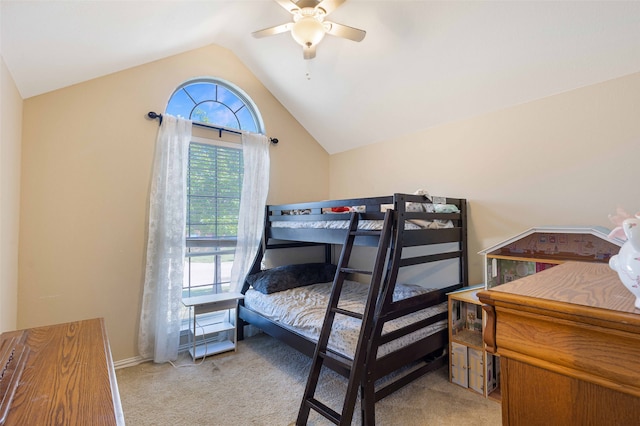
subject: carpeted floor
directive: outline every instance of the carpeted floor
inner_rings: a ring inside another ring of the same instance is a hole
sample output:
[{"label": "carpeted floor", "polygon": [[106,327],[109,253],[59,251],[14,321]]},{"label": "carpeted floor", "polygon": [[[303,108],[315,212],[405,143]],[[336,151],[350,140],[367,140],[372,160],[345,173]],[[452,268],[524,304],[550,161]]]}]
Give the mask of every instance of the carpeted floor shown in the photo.
[{"label": "carpeted floor", "polygon": [[[271,337],[261,334],[239,342],[238,351],[207,357],[203,363],[194,364],[188,356],[178,361],[177,368],[169,364],[146,363],[116,371],[126,424],[130,426],[153,425],[185,425],[246,426],[250,425],[287,426],[295,422],[310,363],[310,359]],[[447,369],[443,368],[422,377],[400,390],[378,402],[376,406],[376,425],[428,426],[451,425],[496,426],[501,424],[500,404],[448,382]],[[318,399],[335,407],[341,405],[341,397],[346,381],[340,376],[330,372],[325,375],[317,395]],[[325,425],[331,423],[313,412],[308,425]],[[352,424],[360,425],[358,409]]]}]

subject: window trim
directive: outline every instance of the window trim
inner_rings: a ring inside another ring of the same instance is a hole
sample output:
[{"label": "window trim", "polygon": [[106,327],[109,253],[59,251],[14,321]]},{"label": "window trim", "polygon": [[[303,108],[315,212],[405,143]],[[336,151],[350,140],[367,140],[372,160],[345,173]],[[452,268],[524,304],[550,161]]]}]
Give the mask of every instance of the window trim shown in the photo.
[{"label": "window trim", "polygon": [[229,148],[242,150],[242,146],[241,141],[237,142],[228,140],[220,139],[213,139],[197,136],[192,136],[190,143],[199,143],[201,144],[217,146]]}]

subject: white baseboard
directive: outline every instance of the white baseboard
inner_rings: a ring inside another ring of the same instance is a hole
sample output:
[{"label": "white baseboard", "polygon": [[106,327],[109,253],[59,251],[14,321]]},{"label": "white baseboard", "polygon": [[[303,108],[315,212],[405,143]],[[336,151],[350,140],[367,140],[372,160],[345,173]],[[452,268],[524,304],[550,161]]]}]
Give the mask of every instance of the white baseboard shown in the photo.
[{"label": "white baseboard", "polygon": [[144,362],[150,361],[151,359],[147,359],[140,356],[135,356],[137,357],[128,358],[123,360],[115,361],[114,364],[114,368],[117,369],[135,366],[140,364]]},{"label": "white baseboard", "polygon": [[[114,362],[114,368],[117,369],[135,366],[148,361],[152,361],[153,358],[144,358],[140,356],[129,358],[117,361]],[[252,325],[248,324],[245,328],[245,337],[250,337],[263,332],[262,330]],[[187,351],[190,347],[190,343],[182,342],[179,347],[179,353]]]}]

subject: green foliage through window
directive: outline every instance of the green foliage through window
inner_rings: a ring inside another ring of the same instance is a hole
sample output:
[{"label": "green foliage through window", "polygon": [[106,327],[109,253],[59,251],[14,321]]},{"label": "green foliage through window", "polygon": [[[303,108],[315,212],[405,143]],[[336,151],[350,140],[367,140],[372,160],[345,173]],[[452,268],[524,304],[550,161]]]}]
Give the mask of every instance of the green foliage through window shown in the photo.
[{"label": "green foliage through window", "polygon": [[242,151],[238,149],[198,143],[190,143],[187,189],[188,204],[187,215],[187,237],[234,237],[237,233],[237,225],[242,183]]}]

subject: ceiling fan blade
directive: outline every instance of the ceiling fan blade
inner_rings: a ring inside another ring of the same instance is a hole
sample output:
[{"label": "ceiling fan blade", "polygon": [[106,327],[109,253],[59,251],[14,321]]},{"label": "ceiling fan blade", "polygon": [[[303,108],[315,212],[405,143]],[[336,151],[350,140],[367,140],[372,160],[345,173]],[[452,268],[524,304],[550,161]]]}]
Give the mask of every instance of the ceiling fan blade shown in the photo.
[{"label": "ceiling fan blade", "polygon": [[326,32],[331,35],[347,39],[358,42],[362,41],[365,37],[366,31],[344,25],[325,21],[325,24],[329,24],[330,28]]},{"label": "ceiling fan blade", "polygon": [[306,61],[306,59],[311,59],[315,58],[316,54],[316,49],[315,45],[314,45],[307,47],[308,46],[303,46],[303,57]]},{"label": "ceiling fan blade", "polygon": [[345,2],[347,0],[323,0],[315,7],[323,9],[326,13],[327,15],[329,14]]},{"label": "ceiling fan blade", "polygon": [[273,0],[275,1],[282,7],[290,13],[293,13],[294,9],[295,10],[301,9],[300,8],[297,4],[290,0]]},{"label": "ceiling fan blade", "polygon": [[285,32],[290,31],[294,23],[287,23],[284,24],[256,31],[252,33],[253,37],[258,38],[279,34]]}]

